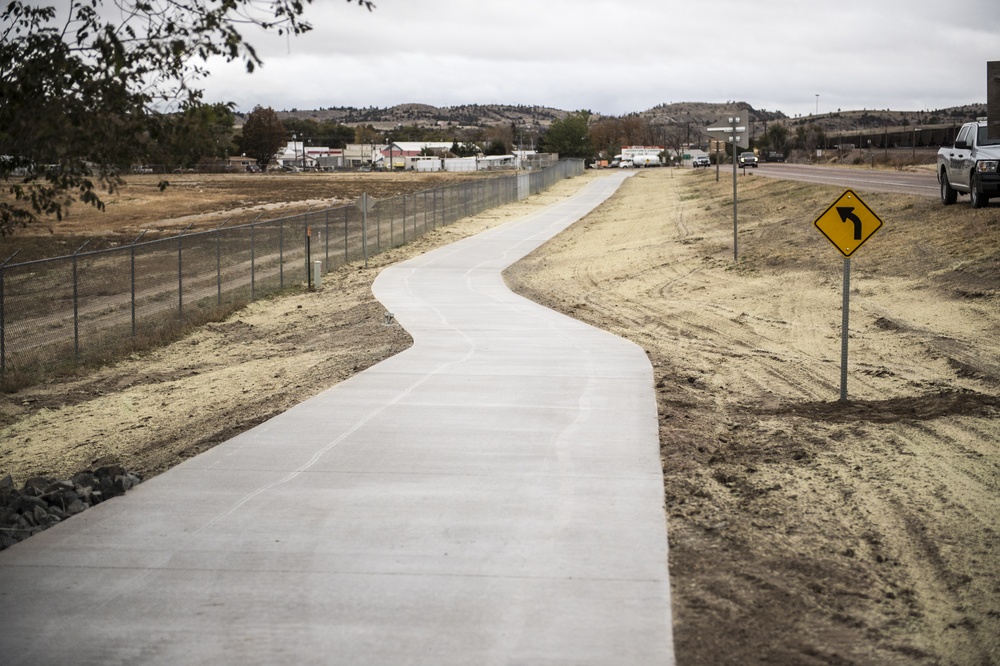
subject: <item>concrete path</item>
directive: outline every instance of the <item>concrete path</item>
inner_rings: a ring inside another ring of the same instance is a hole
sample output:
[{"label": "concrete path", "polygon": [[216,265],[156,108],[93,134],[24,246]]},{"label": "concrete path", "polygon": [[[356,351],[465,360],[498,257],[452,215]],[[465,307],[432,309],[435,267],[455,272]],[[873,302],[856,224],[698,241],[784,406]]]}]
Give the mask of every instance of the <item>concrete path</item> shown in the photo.
[{"label": "concrete path", "polygon": [[0,661],[4,664],[673,664],[665,517],[651,366],[639,347],[513,295],[498,272],[611,196],[625,174],[598,178],[567,201],[389,269],[376,280],[374,293],[416,340],[414,347],[336,386],[291,410],[109,501],[0,553]]}]

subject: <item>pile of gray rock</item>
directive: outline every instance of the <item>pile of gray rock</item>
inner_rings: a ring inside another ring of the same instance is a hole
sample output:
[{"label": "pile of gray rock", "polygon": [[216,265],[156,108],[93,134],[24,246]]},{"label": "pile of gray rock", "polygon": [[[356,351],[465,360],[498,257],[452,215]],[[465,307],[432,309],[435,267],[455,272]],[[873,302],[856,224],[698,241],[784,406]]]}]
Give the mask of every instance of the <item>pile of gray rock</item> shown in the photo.
[{"label": "pile of gray rock", "polygon": [[20,490],[16,489],[10,474],[0,479],[0,551],[96,504],[124,493],[142,481],[139,477],[118,465],[109,465],[94,470],[77,473],[70,479],[54,479],[46,477],[36,477],[28,479]]}]

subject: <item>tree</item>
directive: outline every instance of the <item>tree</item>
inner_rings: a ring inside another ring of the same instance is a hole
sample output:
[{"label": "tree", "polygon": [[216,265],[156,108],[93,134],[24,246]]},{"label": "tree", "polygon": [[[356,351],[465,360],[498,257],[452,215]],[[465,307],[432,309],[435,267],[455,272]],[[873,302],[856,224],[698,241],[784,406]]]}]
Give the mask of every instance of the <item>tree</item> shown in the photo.
[{"label": "tree", "polygon": [[377,130],[370,124],[363,126],[359,125],[354,128],[354,143],[359,144],[369,144],[378,145],[382,143],[382,133]]},{"label": "tree", "polygon": [[561,120],[553,121],[541,139],[541,149],[545,152],[558,153],[560,157],[581,158],[592,158],[595,152],[588,130],[589,113],[584,110],[569,114]]},{"label": "tree", "polygon": [[274,110],[270,107],[262,108],[258,104],[247,117],[238,144],[242,153],[249,157],[255,158],[261,169],[265,170],[280,148],[286,144],[287,131]]},{"label": "tree", "polygon": [[345,148],[347,144],[353,142],[354,134],[354,129],[343,124],[331,121],[320,123],[318,130],[318,136],[323,144],[333,148]]},{"label": "tree", "polygon": [[786,153],[789,139],[789,130],[784,126],[776,123],[772,123],[758,142],[758,144],[762,146],[778,152]]},{"label": "tree", "polygon": [[510,154],[507,145],[501,141],[495,140],[487,145],[483,153],[488,156],[493,155],[506,155]]},{"label": "tree", "polygon": [[472,143],[465,142],[460,144],[457,140],[454,139],[450,152],[457,157],[470,157],[478,155],[481,152],[478,146]]},{"label": "tree", "polygon": [[[500,155],[507,154],[513,149],[514,141],[514,133],[512,125],[508,124],[489,125],[483,129],[481,140],[490,146],[486,149],[486,154]],[[502,152],[490,152],[490,150],[496,150],[502,147]]]},{"label": "tree", "polygon": [[796,147],[811,152],[825,145],[826,142],[824,130],[816,123],[810,123],[809,125],[796,127],[794,141]]},{"label": "tree", "polygon": [[162,115],[154,119],[159,125],[157,132],[158,140],[150,147],[149,162],[153,164],[190,167],[208,159],[215,160],[225,158],[233,152],[233,130],[235,117],[230,104],[219,103],[211,105],[198,105],[179,113]]},{"label": "tree", "polygon": [[[281,34],[300,34],[312,28],[301,16],[310,0],[104,0],[75,0],[53,7],[26,0],[11,0],[0,13],[0,155],[0,179],[17,178],[10,187],[15,203],[0,202],[0,235],[6,235],[46,214],[60,217],[74,199],[103,209],[98,191],[113,192],[123,184],[122,174],[133,164],[146,162],[166,125],[158,120],[160,112],[187,111],[200,105],[202,93],[195,84],[207,74],[203,63],[212,56],[241,61],[251,73],[262,61],[240,32],[252,25]],[[372,10],[369,0],[346,0]],[[114,11],[105,11],[105,4],[113,5]]]}]

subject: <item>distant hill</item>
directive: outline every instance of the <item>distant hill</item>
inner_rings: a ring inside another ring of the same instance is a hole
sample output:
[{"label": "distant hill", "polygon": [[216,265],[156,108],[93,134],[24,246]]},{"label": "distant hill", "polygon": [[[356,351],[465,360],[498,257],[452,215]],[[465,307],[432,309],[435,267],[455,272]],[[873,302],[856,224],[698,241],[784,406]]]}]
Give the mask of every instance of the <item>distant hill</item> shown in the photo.
[{"label": "distant hill", "polygon": [[345,107],[334,107],[315,110],[305,110],[277,111],[280,119],[290,118],[309,119],[320,122],[330,120],[351,126],[370,124],[380,130],[392,129],[398,125],[415,125],[423,127],[451,126],[456,128],[469,127],[485,127],[501,124],[528,124],[546,127],[554,121],[565,117],[569,112],[548,107],[519,105],[478,104],[444,107],[436,107],[424,104],[410,103],[386,108],[370,107],[365,108]]},{"label": "distant hill", "polygon": [[[753,134],[762,133],[769,123],[779,123],[791,127],[814,123],[831,135],[853,131],[918,126],[960,124],[986,115],[986,104],[969,104],[930,111],[901,111],[870,109],[854,110],[790,117],[780,111],[756,109],[746,102],[731,101],[726,103],[684,102],[664,104],[626,115],[647,119],[651,124],[687,127],[695,133],[715,122],[734,115],[744,116],[754,129]],[[425,127],[480,128],[504,124],[533,125],[542,129],[569,115],[569,111],[542,106],[490,104],[473,104],[443,107],[414,103],[408,103],[385,108],[332,107],[315,110],[285,110],[277,112],[280,119],[295,118],[322,121],[330,120],[351,126],[370,124],[379,130],[391,130],[400,125]],[[595,113],[594,120],[603,117]]]},{"label": "distant hill", "polygon": [[782,122],[792,128],[803,124],[815,123],[823,128],[828,134],[849,133],[860,130],[897,129],[901,127],[956,126],[986,116],[986,103],[976,103],[928,111],[897,111],[885,109],[869,109],[841,111],[786,119]]}]

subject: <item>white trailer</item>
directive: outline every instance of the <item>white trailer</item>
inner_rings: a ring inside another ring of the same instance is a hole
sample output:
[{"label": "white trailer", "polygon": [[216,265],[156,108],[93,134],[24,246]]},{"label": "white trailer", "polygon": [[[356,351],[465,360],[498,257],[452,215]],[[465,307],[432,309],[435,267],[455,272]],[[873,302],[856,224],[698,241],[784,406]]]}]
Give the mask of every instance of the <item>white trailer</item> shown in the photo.
[{"label": "white trailer", "polygon": [[631,162],[634,167],[647,167],[660,166],[661,164],[659,157],[655,155],[642,154],[644,155],[636,155],[632,157]]}]

